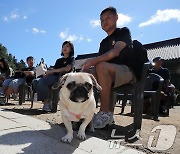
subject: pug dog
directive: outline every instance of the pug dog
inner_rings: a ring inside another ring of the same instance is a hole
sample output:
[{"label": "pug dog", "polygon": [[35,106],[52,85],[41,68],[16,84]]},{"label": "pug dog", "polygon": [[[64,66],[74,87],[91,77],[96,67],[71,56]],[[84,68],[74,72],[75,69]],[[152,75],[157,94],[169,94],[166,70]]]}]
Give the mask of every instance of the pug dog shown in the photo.
[{"label": "pug dog", "polygon": [[72,141],[73,137],[73,130],[71,121],[72,122],[73,121],[77,122],[83,119],[82,123],[79,128],[78,132],[77,137],[82,140],[85,140],[86,138],[85,130],[87,126],[91,121],[95,112],[96,104],[94,96],[94,90],[92,89],[96,88],[98,91],[102,89],[101,88],[92,74],[80,72],[76,73],[68,73],[62,76],[57,84],[52,87],[55,89],[59,87],[60,87],[60,94],[59,92],[60,98],[60,107],[62,119],[67,130],[67,133],[61,140],[66,143],[70,143]]}]

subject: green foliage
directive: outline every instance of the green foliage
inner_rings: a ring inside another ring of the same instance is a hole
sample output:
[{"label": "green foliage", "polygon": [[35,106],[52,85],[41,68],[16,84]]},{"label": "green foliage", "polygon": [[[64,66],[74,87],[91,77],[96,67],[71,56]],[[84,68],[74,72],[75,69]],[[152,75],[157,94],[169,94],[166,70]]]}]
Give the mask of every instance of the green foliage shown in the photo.
[{"label": "green foliage", "polygon": [[0,55],[1,59],[3,56],[6,60],[8,57],[8,56],[6,47],[2,46],[2,44],[0,44]]},{"label": "green foliage", "polygon": [[26,67],[26,64],[21,58],[20,62],[17,62],[17,69],[19,70]]},{"label": "green foliage", "polygon": [[26,67],[26,63],[21,59],[19,63],[16,58],[11,54],[10,53],[8,54],[6,47],[4,47],[0,42],[0,58],[5,58],[8,62],[9,65],[13,70],[22,69]]}]

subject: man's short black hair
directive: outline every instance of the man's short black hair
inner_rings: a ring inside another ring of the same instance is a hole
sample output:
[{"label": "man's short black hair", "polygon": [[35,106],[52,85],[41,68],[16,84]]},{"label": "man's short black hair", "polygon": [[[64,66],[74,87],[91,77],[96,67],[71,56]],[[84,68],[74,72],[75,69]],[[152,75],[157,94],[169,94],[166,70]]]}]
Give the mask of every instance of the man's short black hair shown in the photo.
[{"label": "man's short black hair", "polygon": [[102,16],[104,13],[109,11],[110,12],[115,15],[117,15],[117,11],[116,8],[112,7],[108,7],[106,8],[101,12],[100,16]]},{"label": "man's short black hair", "polygon": [[30,56],[26,58],[26,62],[27,61],[30,59],[34,59],[34,57]]}]

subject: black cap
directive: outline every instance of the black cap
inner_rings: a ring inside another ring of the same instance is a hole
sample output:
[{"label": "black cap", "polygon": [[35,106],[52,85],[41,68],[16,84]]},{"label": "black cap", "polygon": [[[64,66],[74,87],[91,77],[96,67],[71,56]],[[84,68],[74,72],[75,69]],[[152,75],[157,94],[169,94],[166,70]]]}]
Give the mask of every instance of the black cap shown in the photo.
[{"label": "black cap", "polygon": [[155,57],[153,60],[153,62],[162,60],[163,61],[165,60],[160,57]]}]

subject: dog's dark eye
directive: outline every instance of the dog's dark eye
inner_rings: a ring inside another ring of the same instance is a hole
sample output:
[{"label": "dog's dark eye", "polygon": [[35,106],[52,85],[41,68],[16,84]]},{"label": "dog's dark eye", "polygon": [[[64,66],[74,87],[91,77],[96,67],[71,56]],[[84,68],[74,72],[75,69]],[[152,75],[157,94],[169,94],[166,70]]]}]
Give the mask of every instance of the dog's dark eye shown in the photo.
[{"label": "dog's dark eye", "polygon": [[90,90],[92,88],[92,84],[91,84],[88,82],[86,82],[85,85],[88,90]]},{"label": "dog's dark eye", "polygon": [[76,83],[75,81],[68,83],[66,87],[70,90],[71,90],[75,87]]}]

